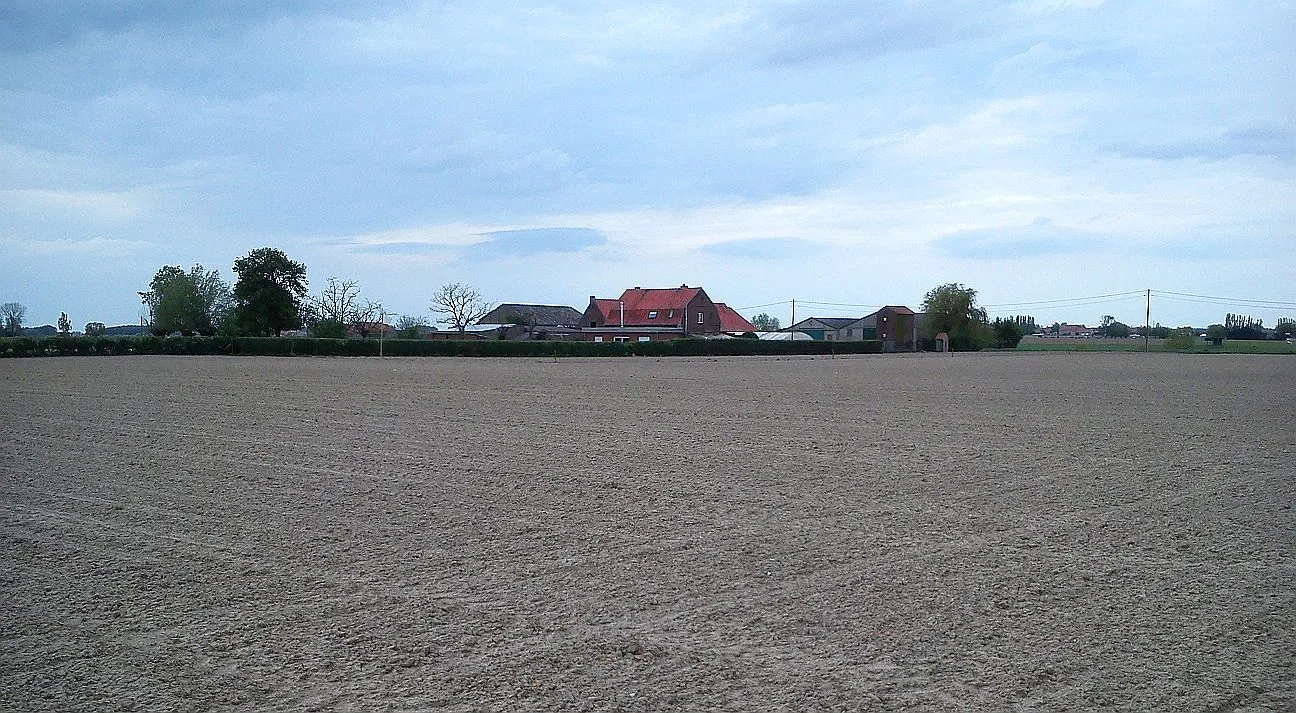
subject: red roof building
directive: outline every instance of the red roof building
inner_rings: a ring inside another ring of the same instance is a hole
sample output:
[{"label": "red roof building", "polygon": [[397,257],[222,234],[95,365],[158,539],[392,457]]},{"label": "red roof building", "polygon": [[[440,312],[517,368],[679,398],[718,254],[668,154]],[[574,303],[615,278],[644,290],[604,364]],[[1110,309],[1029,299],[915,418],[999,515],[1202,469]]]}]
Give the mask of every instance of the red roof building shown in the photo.
[{"label": "red roof building", "polygon": [[702,288],[682,285],[678,288],[646,289],[638,287],[628,289],[617,299],[591,297],[580,326],[586,339],[593,341],[649,341],[695,336],[707,336],[720,335],[724,330],[719,309]]},{"label": "red roof building", "polygon": [[755,326],[735,310],[724,303],[715,303],[720,317],[721,327],[721,331],[730,334],[739,334],[757,331]]}]

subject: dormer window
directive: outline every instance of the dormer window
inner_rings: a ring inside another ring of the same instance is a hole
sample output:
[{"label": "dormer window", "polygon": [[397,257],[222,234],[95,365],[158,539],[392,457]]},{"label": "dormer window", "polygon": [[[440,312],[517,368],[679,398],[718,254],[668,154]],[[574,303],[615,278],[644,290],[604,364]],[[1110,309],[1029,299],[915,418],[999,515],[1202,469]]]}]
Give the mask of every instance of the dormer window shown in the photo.
[{"label": "dormer window", "polygon": [[651,319],[656,319],[658,316],[658,311],[653,310],[648,312],[648,318]]}]

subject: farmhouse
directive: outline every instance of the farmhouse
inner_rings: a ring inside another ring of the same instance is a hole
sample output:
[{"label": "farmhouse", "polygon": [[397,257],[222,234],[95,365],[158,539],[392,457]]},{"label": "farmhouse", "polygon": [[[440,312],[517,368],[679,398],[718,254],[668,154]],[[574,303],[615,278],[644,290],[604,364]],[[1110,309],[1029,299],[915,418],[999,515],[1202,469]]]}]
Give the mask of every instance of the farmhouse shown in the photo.
[{"label": "farmhouse", "polygon": [[579,340],[582,313],[569,306],[514,303],[504,303],[493,309],[478,321],[478,325],[493,325],[499,327],[496,331],[496,338],[516,340]]},{"label": "farmhouse", "polygon": [[717,337],[723,333],[721,311],[701,287],[691,287],[685,284],[677,288],[647,289],[636,287],[625,290],[618,299],[597,298],[591,294],[589,305],[582,316],[580,325],[584,339],[597,342],[608,341],[651,341],[675,339],[685,337]]},{"label": "farmhouse", "polygon": [[799,331],[810,335],[813,339],[825,341],[844,341],[881,340],[885,351],[915,351],[919,343],[918,337],[922,316],[901,305],[888,305],[866,316],[858,318],[814,317],[808,318],[788,327],[786,331]]},{"label": "farmhouse", "polygon": [[844,330],[846,339],[882,340],[884,351],[914,351],[918,344],[918,324],[917,315],[909,308],[899,305],[888,305],[873,313],[847,325]]}]

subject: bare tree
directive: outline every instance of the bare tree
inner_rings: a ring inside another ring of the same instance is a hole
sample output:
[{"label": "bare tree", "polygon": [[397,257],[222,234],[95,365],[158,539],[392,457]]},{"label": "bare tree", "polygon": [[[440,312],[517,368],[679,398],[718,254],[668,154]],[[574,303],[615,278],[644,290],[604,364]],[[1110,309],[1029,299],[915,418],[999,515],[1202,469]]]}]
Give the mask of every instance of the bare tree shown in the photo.
[{"label": "bare tree", "polygon": [[439,322],[452,325],[463,335],[467,326],[473,323],[491,311],[491,304],[483,300],[479,292],[470,286],[462,283],[451,283],[442,285],[431,299],[431,312],[447,315]]},{"label": "bare tree", "polygon": [[351,325],[359,334],[361,338],[368,338],[370,332],[374,329],[383,329],[384,325],[376,325],[383,313],[383,307],[381,303],[373,300],[366,300],[362,302],[358,302],[353,314]]},{"label": "bare tree", "polygon": [[3,323],[3,331],[5,335],[12,336],[19,336],[21,333],[22,325],[26,312],[26,307],[20,303],[14,302],[8,302],[0,305],[0,319]]},{"label": "bare tree", "polygon": [[340,280],[335,277],[329,277],[326,285],[319,294],[308,298],[312,316],[318,321],[332,321],[347,325],[355,320],[360,292],[359,283],[353,280]]}]

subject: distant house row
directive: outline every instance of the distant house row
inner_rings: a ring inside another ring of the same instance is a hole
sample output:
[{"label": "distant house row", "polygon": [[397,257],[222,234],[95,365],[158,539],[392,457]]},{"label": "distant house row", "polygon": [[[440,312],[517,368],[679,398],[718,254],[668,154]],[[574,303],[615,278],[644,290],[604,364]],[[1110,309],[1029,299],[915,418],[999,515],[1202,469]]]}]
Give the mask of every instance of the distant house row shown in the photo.
[{"label": "distant house row", "polygon": [[[625,290],[618,298],[600,298],[591,294],[589,304],[583,313],[567,306],[502,303],[465,330],[466,334],[484,338],[578,340],[598,342],[656,341],[689,337],[712,338],[740,335],[756,331],[756,327],[723,302],[714,302],[702,287],[691,287],[686,284],[676,288],[647,289],[638,287]],[[433,338],[458,338],[458,332],[448,330],[427,335]]]},{"label": "distant house row", "polygon": [[[638,286],[625,290],[618,298],[601,298],[592,294],[584,313],[565,306],[506,303],[500,305],[465,330],[465,334],[479,338],[580,340],[598,342],[656,341],[683,338],[720,338],[756,334],[755,326],[726,303],[713,301],[703,288],[684,285],[674,288],[643,288]],[[923,316],[903,306],[892,305],[860,318],[807,318],[777,333],[758,333],[759,338],[837,341],[881,340],[887,351],[909,351],[917,348]],[[449,330],[428,334],[432,338],[458,338],[459,332]]]}]

